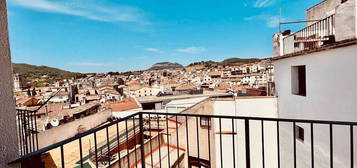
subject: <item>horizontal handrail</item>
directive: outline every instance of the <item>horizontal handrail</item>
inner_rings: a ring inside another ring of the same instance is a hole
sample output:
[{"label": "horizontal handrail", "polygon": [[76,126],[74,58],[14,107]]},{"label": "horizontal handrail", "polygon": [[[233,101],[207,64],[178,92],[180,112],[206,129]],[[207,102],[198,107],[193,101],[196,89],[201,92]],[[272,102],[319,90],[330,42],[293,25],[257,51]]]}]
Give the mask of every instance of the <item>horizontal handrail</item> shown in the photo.
[{"label": "horizontal handrail", "polygon": [[274,121],[285,122],[289,122],[306,123],[325,124],[345,125],[357,125],[357,120],[356,122],[352,121],[340,121],[320,120],[315,120],[301,119],[297,119],[277,118],[259,117],[239,116],[221,115],[217,115],[197,114],[193,114],[173,113],[169,113],[151,112],[140,112],[138,113],[146,114],[165,115],[179,116],[198,117],[203,117],[229,119],[238,119],[245,120],[243,119],[254,120]]}]

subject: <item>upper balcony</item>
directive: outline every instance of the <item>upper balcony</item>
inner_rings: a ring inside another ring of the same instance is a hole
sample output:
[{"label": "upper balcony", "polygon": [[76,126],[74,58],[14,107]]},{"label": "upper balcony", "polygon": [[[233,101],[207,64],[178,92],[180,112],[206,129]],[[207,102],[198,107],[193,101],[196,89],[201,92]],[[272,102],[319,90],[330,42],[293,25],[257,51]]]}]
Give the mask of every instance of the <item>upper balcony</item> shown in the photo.
[{"label": "upper balcony", "polygon": [[[357,38],[356,13],[356,0],[339,1],[335,0],[326,0],[307,10],[307,21],[303,21],[307,23],[307,27],[293,33],[289,30],[273,35],[273,57],[281,56],[306,54],[306,53],[320,50],[324,48],[348,41],[354,40]],[[283,24],[300,23],[302,22],[288,22]]]},{"label": "upper balcony", "polygon": [[[335,25],[334,18],[335,20],[335,15],[331,15],[326,18],[316,22],[292,34],[287,34],[287,35],[283,37],[283,50],[284,54],[289,54],[313,49],[318,48],[325,45],[334,43],[335,41]],[[285,32],[284,35],[289,32]]]},{"label": "upper balcony", "polygon": [[[31,167],[48,167],[77,168],[98,167],[102,168],[109,167],[137,168],[144,167],[160,168],[187,167],[225,167],[229,168],[236,167],[322,167],[354,167],[356,158],[355,151],[356,122],[327,121],[253,117],[172,113],[140,112],[108,123],[41,149],[36,149],[36,131],[28,132],[24,129],[31,130],[32,113],[26,114],[23,110],[21,115],[26,115],[22,122],[26,128],[19,127],[20,150],[22,148],[22,156],[9,164],[20,163],[23,168]],[[301,163],[309,163],[304,165]]]}]

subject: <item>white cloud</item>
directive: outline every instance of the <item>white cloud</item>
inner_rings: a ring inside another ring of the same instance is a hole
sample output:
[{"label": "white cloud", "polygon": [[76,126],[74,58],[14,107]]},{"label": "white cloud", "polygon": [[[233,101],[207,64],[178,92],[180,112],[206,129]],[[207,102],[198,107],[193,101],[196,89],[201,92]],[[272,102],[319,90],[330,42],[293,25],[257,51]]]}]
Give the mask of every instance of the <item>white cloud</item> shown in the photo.
[{"label": "white cloud", "polygon": [[178,52],[184,53],[195,54],[200,53],[206,50],[204,47],[189,47],[187,48],[183,48],[175,50]]},{"label": "white cloud", "polygon": [[144,50],[151,52],[161,53],[164,51],[159,50],[161,49],[155,48],[144,48]]},{"label": "white cloud", "polygon": [[245,21],[250,21],[257,20],[264,21],[266,23],[267,27],[274,28],[278,26],[279,24],[279,19],[282,22],[286,20],[284,18],[280,18],[280,16],[275,16],[277,15],[272,16],[270,15],[266,15],[262,14],[262,15],[253,16],[244,18]]},{"label": "white cloud", "polygon": [[82,66],[95,67],[99,67],[108,66],[112,64],[110,63],[103,63],[89,62],[79,62],[75,63],[71,63],[70,65],[78,66]]},{"label": "white cloud", "polygon": [[275,0],[256,0],[254,4],[254,7],[257,8],[262,8],[267,7],[272,5],[277,1]]},{"label": "white cloud", "polygon": [[[122,5],[113,4],[105,3],[99,3],[92,0],[84,0],[80,1],[70,0],[57,0],[53,1],[47,0],[13,0],[9,1],[11,5],[19,6],[25,8],[38,11],[45,12],[63,14],[81,17],[92,20],[107,22],[132,22],[143,23],[145,24],[150,22],[145,21],[145,16],[143,12],[138,9],[134,7]],[[98,2],[103,2],[102,0]]]}]

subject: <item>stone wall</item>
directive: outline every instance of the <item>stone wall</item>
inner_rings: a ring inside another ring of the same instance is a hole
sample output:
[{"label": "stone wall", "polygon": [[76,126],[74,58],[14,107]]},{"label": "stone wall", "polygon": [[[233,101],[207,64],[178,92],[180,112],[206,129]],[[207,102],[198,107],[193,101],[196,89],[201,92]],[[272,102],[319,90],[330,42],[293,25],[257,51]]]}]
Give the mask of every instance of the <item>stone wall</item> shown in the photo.
[{"label": "stone wall", "polygon": [[0,117],[0,130],[1,134],[0,139],[0,168],[6,168],[11,167],[7,163],[12,160],[18,157],[19,152],[18,150],[16,122],[16,117],[15,102],[13,94],[13,83],[10,50],[9,46],[8,29],[7,19],[6,0],[0,0]]}]

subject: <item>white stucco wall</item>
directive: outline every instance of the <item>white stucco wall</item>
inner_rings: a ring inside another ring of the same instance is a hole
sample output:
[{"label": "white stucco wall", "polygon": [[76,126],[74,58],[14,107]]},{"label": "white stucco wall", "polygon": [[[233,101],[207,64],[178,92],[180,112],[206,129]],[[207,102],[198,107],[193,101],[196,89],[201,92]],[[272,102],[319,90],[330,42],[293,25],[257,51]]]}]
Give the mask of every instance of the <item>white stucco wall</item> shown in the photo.
[{"label": "white stucco wall", "polygon": [[[18,147],[17,139],[16,118],[15,101],[13,93],[13,84],[12,69],[10,51],[9,44],[7,19],[6,2],[5,0],[0,0],[0,130],[1,134],[0,139],[0,168],[6,168],[10,167],[7,163],[17,158],[19,154]],[[12,165],[15,167],[18,165]]]},{"label": "white stucco wall", "polygon": [[[311,8],[307,9],[306,14],[306,20],[320,20],[325,18],[335,13],[335,10],[337,6],[341,4],[341,0],[326,0]],[[307,24],[313,24],[313,22],[311,22]]]},{"label": "white stucco wall", "polygon": [[[246,116],[255,117],[262,117],[277,118],[277,98],[269,97],[267,98],[253,98],[237,99],[234,101],[214,101],[214,114],[217,115]],[[233,150],[235,150],[236,156],[236,167],[245,167],[245,143],[244,120],[235,120],[235,129],[236,135],[234,135],[235,141],[235,148],[233,148],[233,135],[222,135],[222,139],[223,167],[233,167]],[[276,128],[276,123],[266,122],[264,123],[265,153],[265,167],[269,167],[273,168],[277,167]],[[251,168],[262,168],[262,163],[261,125],[260,121],[250,121],[250,126]],[[219,153],[220,145],[220,135],[215,133],[216,156],[215,156],[217,167],[220,167],[220,151]],[[231,119],[222,119],[222,131],[232,131],[232,123]],[[216,118],[214,126],[215,132],[219,132],[219,122]]]},{"label": "white stucco wall", "polygon": [[356,11],[357,1],[355,0],[349,0],[344,3],[340,5],[336,8],[335,23],[335,28],[336,36],[335,34],[336,41],[338,41],[355,38],[357,37],[357,9]]},{"label": "white stucco wall", "polygon": [[80,119],[77,119],[73,121],[57,127],[54,127],[48,130],[39,133],[38,135],[39,145],[39,149],[53,144],[69,138],[74,136],[78,134],[78,130],[79,126],[80,126],[86,130],[83,131],[86,131],[94,128],[106,122],[108,118],[112,116],[112,114],[111,110],[104,110],[106,111],[99,112],[85,117]]},{"label": "white stucco wall", "polygon": [[[279,118],[294,118],[324,120],[357,121],[357,78],[355,77],[357,73],[357,45],[353,45],[345,47],[318,52],[312,53],[307,55],[288,58],[274,61],[276,89],[278,97]],[[349,162],[350,158],[349,152],[349,140],[348,127],[337,126],[333,128],[334,138],[334,167],[344,168],[350,166]],[[315,148],[315,167],[329,167],[329,133],[328,126],[316,125],[314,130]],[[291,66],[306,65],[306,96],[293,95],[291,88]],[[310,167],[310,125],[302,124],[296,123],[305,129],[305,142],[297,141],[297,167]],[[283,129],[281,137],[286,138],[282,140],[284,156],[282,166],[285,167],[292,162],[292,133],[292,127],[287,125]],[[357,139],[357,129],[354,129],[354,138]],[[354,154],[354,161],[357,157]],[[357,152],[355,147],[355,153]]]}]

